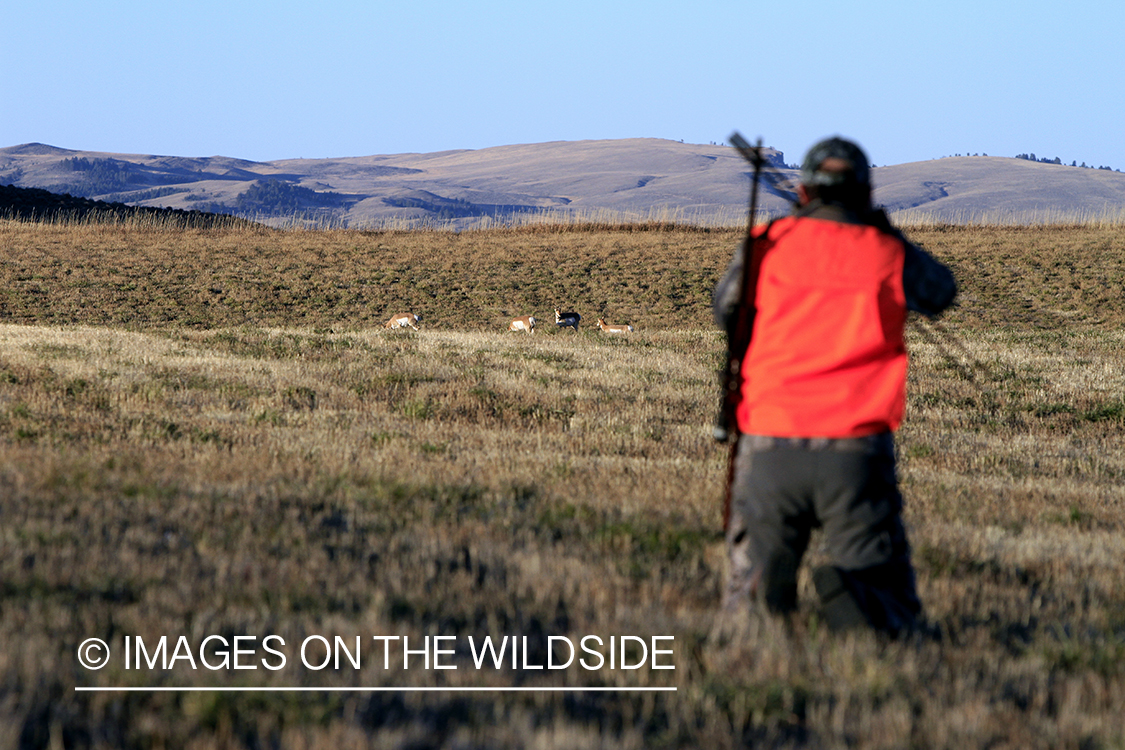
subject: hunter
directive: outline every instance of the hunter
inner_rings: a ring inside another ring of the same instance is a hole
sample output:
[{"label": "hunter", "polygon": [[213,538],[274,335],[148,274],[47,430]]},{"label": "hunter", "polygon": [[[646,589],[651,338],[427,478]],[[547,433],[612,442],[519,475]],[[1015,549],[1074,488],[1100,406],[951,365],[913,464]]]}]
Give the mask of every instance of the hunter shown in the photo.
[{"label": "hunter", "polygon": [[[740,315],[751,338],[737,371],[738,400],[734,415],[738,439],[732,467],[729,516],[726,538],[730,567],[722,608],[731,612],[762,606],[774,614],[792,613],[797,607],[797,573],[814,528],[823,528],[830,563],[814,569],[812,577],[827,626],[835,631],[867,627],[894,635],[913,630],[921,613],[908,541],[901,517],[903,499],[898,489],[893,433],[903,420],[907,369],[904,328],[908,310],[934,317],[951,305],[957,292],[952,272],[893,228],[883,211],[873,209],[869,161],[859,146],[836,136],[813,145],[802,164],[794,213],[753,229],[715,290],[714,311],[717,323],[732,332]],[[741,293],[746,247],[752,248],[749,295]]]}]

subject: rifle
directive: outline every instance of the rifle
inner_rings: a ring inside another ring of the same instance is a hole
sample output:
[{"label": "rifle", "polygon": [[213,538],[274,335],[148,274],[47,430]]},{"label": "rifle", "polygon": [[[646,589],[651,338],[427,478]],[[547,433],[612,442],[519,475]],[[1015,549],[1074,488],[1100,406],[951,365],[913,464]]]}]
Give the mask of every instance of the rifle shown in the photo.
[{"label": "rifle", "polygon": [[753,304],[753,296],[747,294],[754,280],[752,268],[754,241],[753,228],[757,205],[758,184],[764,160],[761,156],[762,141],[760,137],[756,147],[751,147],[736,130],[729,138],[730,143],[753,165],[753,173],[749,205],[749,212],[740,283],[740,302],[734,312],[734,328],[728,328],[727,355],[722,373],[722,396],[720,410],[713,429],[713,437],[720,443],[732,442],[737,444],[737,422],[735,413],[740,399],[739,378],[739,368],[749,342],[749,324],[742,308],[744,303]]},{"label": "rifle", "polygon": [[723,525],[725,531],[729,525],[731,494],[738,443],[737,409],[741,398],[739,370],[750,342],[751,330],[749,309],[754,305],[754,290],[757,285],[757,265],[754,252],[756,239],[753,229],[757,210],[758,187],[764,168],[767,182],[774,192],[791,201],[795,198],[785,176],[767,165],[762,153],[762,139],[758,139],[757,145],[752,147],[736,130],[729,138],[729,142],[753,167],[746,240],[744,246],[739,302],[734,311],[734,326],[728,329],[727,355],[722,373],[722,398],[719,414],[713,429],[713,436],[718,442],[731,444],[724,504]]},{"label": "rifle", "polygon": [[753,305],[754,295],[752,290],[756,287],[756,267],[753,262],[755,239],[753,231],[757,208],[758,187],[761,182],[765,182],[768,189],[794,205],[797,201],[795,186],[787,176],[768,163],[762,155],[762,141],[759,137],[757,146],[751,146],[736,130],[729,138],[730,143],[754,168],[751,190],[740,288],[740,301],[734,312],[734,329],[728,329],[728,353],[722,373],[722,400],[719,414],[713,429],[713,436],[720,444],[737,440],[737,426],[735,414],[740,398],[738,370],[750,340],[751,333],[748,314],[743,309],[743,303]]}]

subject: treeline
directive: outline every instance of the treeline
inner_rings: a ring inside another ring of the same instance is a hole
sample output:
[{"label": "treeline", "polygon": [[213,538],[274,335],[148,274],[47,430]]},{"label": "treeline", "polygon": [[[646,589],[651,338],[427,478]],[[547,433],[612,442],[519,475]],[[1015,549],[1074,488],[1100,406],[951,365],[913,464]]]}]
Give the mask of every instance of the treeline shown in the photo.
[{"label": "treeline", "polygon": [[481,209],[471,202],[460,199],[443,199],[439,202],[413,197],[388,197],[383,199],[383,203],[389,206],[399,208],[416,208],[429,212],[434,218],[445,220],[478,216],[482,215]]},{"label": "treeline", "polygon": [[55,186],[56,190],[64,193],[86,197],[121,192],[127,190],[130,185],[130,172],[121,162],[111,159],[90,159],[83,157],[74,157],[61,160],[60,165],[64,171],[81,173],[81,178],[70,182]]},{"label": "treeline", "polygon": [[165,197],[176,194],[188,192],[188,188],[166,187],[161,187],[143,191],[131,191],[120,193],[104,195],[102,199],[109,202],[137,202]]},{"label": "treeline", "polygon": [[[1033,153],[1022,153],[1017,155],[1013,158],[1041,163],[1093,169],[1093,165],[1087,165],[1084,161],[1080,164],[1073,160],[1068,166],[1058,157],[1051,158],[1045,157],[1038,157]],[[967,156],[988,156],[988,153],[969,153],[967,152],[963,155],[958,153],[952,155],[956,157]],[[1100,166],[1095,169],[1110,171],[1118,171],[1109,166]]]},{"label": "treeline", "polygon": [[381,199],[385,205],[398,208],[416,208],[426,211],[432,218],[440,220],[450,220],[462,218],[494,217],[498,218],[518,214],[537,213],[543,211],[540,207],[524,205],[496,204],[477,204],[462,199],[433,196],[433,200],[413,196],[408,197],[388,197]]},{"label": "treeline", "polygon": [[289,214],[312,208],[332,208],[342,206],[346,200],[344,195],[334,192],[320,192],[279,180],[259,180],[254,183],[244,192],[237,197],[234,208],[240,213],[281,214]]},{"label": "treeline", "polygon": [[95,222],[146,219],[156,219],[170,226],[201,228],[221,226],[230,227],[232,221],[242,224],[243,220],[217,214],[198,211],[187,211],[179,209],[131,206],[123,203],[94,200],[69,194],[60,194],[37,188],[23,188],[12,185],[0,185],[0,219],[52,223],[64,223],[90,221]]},{"label": "treeline", "polygon": [[[1062,165],[1064,164],[1060,158],[1056,157],[1052,159],[1045,157],[1037,158],[1034,153],[1017,154],[1015,158],[1043,163]],[[1075,160],[1068,166],[1084,168],[1095,168],[1091,165],[1087,165],[1084,161],[1079,165]],[[1098,166],[1097,169],[1109,171],[1115,171],[1111,166]]]},{"label": "treeline", "polygon": [[211,201],[206,195],[190,194],[183,199],[197,204],[198,209],[210,212],[239,216],[252,219],[263,217],[283,217],[305,220],[323,219],[325,215],[338,215],[354,197],[334,192],[320,192],[279,180],[257,180],[235,198],[232,204]]},{"label": "treeline", "polygon": [[[58,193],[84,197],[100,196],[107,201],[131,201],[159,197],[186,190],[182,188],[157,187],[142,196],[130,194],[144,186],[165,186],[183,181],[183,177],[154,170],[145,166],[110,158],[103,159],[80,157],[73,157],[60,160],[58,164],[59,171],[74,176],[52,186],[52,190]],[[201,172],[197,177],[202,178]]]}]

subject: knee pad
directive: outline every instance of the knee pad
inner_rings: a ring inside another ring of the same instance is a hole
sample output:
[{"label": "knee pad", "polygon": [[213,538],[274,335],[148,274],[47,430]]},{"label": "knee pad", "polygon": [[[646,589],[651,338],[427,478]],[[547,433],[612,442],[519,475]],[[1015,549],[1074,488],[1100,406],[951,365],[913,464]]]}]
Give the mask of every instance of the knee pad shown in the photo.
[{"label": "knee pad", "polygon": [[822,613],[830,630],[834,632],[842,632],[868,626],[868,618],[849,589],[840,570],[830,565],[826,565],[817,568],[813,573],[813,583],[822,604]]}]

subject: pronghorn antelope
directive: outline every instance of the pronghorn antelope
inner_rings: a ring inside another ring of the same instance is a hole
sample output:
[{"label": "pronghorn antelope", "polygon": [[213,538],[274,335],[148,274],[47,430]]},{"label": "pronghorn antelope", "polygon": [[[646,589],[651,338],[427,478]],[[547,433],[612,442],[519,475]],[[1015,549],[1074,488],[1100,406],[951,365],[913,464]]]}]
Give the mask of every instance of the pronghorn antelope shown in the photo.
[{"label": "pronghorn antelope", "polygon": [[524,331],[533,335],[535,329],[536,321],[534,317],[529,315],[512,320],[508,329],[510,331]]},{"label": "pronghorn antelope", "polygon": [[603,318],[599,318],[597,321],[597,327],[603,331],[609,333],[630,333],[634,330],[632,326],[627,324],[623,325],[616,325],[606,324]]},{"label": "pronghorn antelope", "polygon": [[422,321],[419,315],[411,313],[393,315],[383,326],[387,329],[392,329],[404,328],[408,326],[418,331],[416,323]]},{"label": "pronghorn antelope", "polygon": [[556,307],[555,314],[556,325],[560,328],[565,327],[572,327],[577,332],[581,316],[575,312],[561,312]]}]

